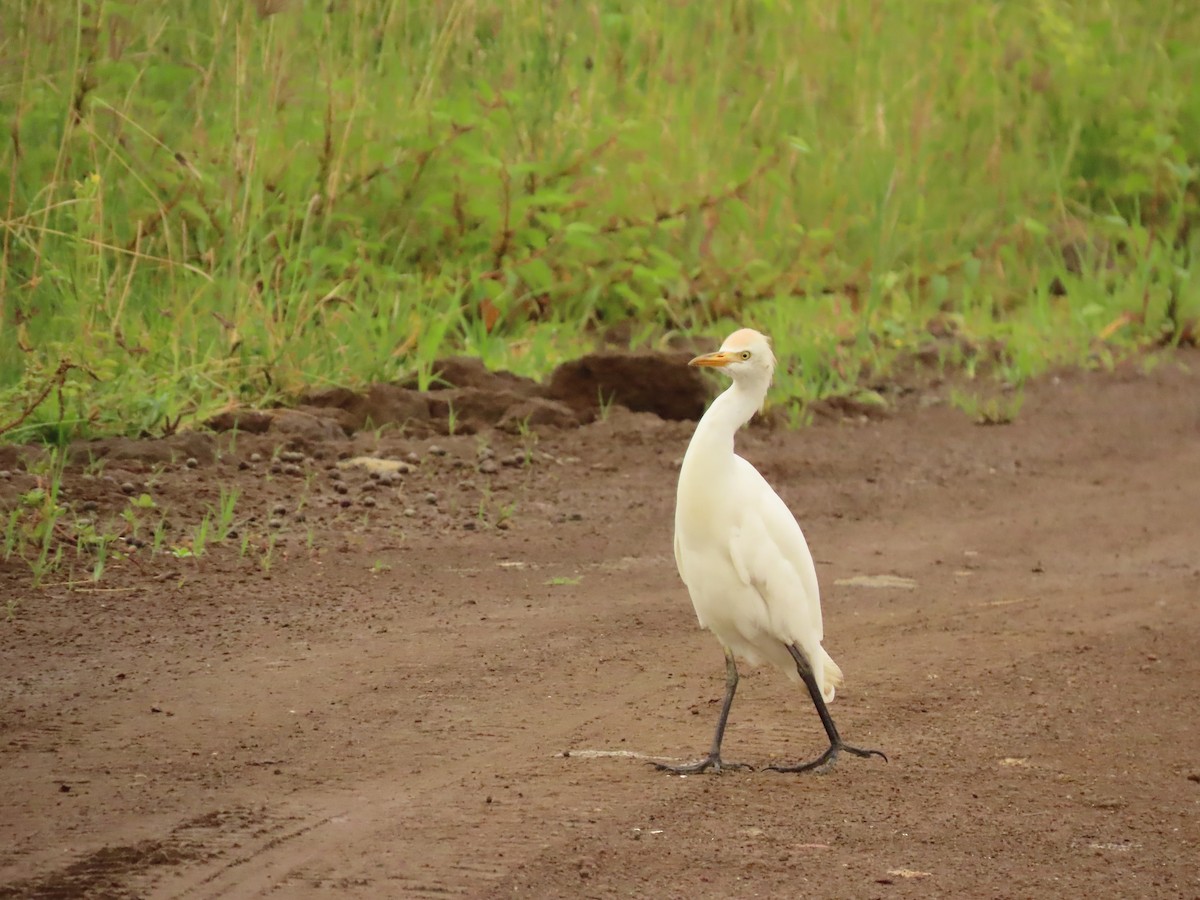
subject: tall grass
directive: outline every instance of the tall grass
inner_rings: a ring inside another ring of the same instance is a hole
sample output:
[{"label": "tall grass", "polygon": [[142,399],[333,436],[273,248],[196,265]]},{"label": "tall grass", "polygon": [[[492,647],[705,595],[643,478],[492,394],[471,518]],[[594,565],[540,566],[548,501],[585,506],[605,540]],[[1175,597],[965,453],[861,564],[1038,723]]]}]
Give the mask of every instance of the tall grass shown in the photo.
[{"label": "tall grass", "polygon": [[428,374],[434,356],[454,349],[533,374],[592,343],[598,327],[628,321],[633,343],[744,320],[771,330],[781,356],[800,363],[784,392],[806,398],[851,389],[921,342],[931,320],[965,335],[1004,343],[1003,364],[1022,376],[1051,361],[1083,359],[1101,341],[1118,346],[1174,336],[1200,309],[1193,262],[1200,159],[1200,7],[1177,2],[734,0],[713,3],[540,0],[334,0],[179,0],[166,4],[90,0],[11,0],[0,9],[0,114],[7,134],[0,157],[0,429],[20,419],[6,437],[151,430],[234,403],[268,403],[308,386]]}]

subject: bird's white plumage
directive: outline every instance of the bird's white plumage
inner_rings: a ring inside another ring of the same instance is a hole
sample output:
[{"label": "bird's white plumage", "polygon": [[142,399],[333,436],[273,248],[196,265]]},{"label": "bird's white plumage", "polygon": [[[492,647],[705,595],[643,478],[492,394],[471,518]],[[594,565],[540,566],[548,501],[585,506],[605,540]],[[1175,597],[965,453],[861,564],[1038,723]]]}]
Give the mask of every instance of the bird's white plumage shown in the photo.
[{"label": "bird's white plumage", "polygon": [[734,434],[762,405],[776,363],[766,337],[747,328],[731,334],[719,352],[695,359],[694,364],[720,367],[733,378],[733,385],[716,399],[699,423],[680,469],[675,525],[675,556],[680,575],[689,591],[700,625],[712,631],[725,647],[750,664],[770,663],[796,681],[801,680],[787,646],[794,643],[808,662],[825,699],[832,700],[843,674],[821,645],[823,630],[818,582],[812,557],[801,529],[785,503],[750,463],[734,452]]}]

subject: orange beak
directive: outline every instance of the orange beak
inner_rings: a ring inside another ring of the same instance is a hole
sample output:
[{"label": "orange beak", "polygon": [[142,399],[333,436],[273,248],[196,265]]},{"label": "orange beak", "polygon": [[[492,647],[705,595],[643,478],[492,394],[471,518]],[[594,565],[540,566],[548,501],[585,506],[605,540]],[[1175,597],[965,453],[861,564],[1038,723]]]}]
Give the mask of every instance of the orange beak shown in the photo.
[{"label": "orange beak", "polygon": [[693,358],[689,363],[690,366],[711,367],[724,367],[734,360],[734,355],[724,351],[717,351]]}]

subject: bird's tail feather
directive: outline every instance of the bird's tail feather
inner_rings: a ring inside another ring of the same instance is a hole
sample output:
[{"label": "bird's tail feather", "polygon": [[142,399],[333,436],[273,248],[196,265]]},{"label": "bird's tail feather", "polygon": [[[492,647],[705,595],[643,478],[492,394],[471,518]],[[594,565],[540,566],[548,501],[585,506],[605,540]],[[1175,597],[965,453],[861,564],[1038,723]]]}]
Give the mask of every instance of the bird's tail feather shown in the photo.
[{"label": "bird's tail feather", "polygon": [[815,668],[815,674],[824,699],[827,703],[833,701],[838,687],[843,683],[844,677],[840,668],[823,648],[819,649],[821,658]]}]

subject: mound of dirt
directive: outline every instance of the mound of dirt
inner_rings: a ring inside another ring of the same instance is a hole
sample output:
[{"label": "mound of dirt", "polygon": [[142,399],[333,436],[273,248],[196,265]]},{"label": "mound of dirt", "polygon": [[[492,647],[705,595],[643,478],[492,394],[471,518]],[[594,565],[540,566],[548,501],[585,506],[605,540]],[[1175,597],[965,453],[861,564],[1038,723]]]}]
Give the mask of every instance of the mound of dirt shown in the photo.
[{"label": "mound of dirt", "polygon": [[[434,379],[429,391],[472,388],[491,390],[505,390],[528,396],[538,396],[544,392],[536,381],[509,372],[489,370],[481,360],[470,357],[454,356],[438,360],[433,364]],[[403,387],[415,390],[419,386],[415,377],[400,383]]]},{"label": "mound of dirt", "polygon": [[306,395],[302,399],[303,404],[320,410],[335,411],[342,414],[334,416],[347,433],[387,425],[404,425],[428,421],[431,416],[429,400],[425,394],[395,384],[377,383],[372,385],[363,393],[357,393],[345,388],[334,388]]},{"label": "mound of dirt", "polygon": [[200,465],[213,462],[215,450],[213,436],[203,432],[185,431],[160,439],[105,438],[75,443],[70,447],[68,458],[71,465],[83,465],[102,460],[113,461],[137,461],[157,464],[181,462],[194,458]]},{"label": "mound of dirt", "polygon": [[591,417],[605,404],[615,402],[635,412],[651,412],[668,420],[699,420],[712,394],[710,384],[698,370],[688,366],[689,353],[625,353],[605,352],[591,354],[559,366],[553,373],[546,394]]},{"label": "mound of dirt", "polygon": [[398,383],[375,383],[362,392],[339,386],[302,395],[296,410],[237,410],[224,412],[204,422],[208,429],[219,432],[234,430],[254,434],[277,432],[304,441],[332,440],[382,426],[397,426],[407,434],[473,434],[492,427],[512,434],[528,428],[538,430],[575,428],[594,420],[604,405],[615,404],[636,412],[648,412],[668,420],[698,420],[712,395],[710,384],[698,371],[688,367],[689,352],[598,352],[558,366],[547,385],[507,372],[491,372],[477,359],[451,356],[434,363],[435,379],[428,391],[420,391],[414,378]]}]

